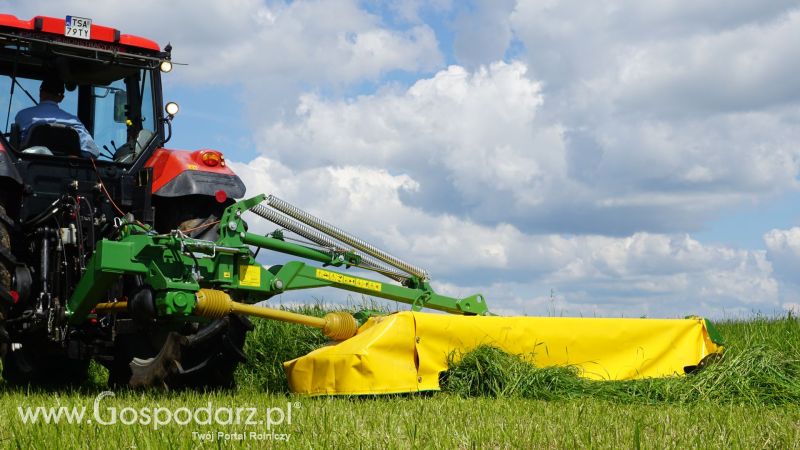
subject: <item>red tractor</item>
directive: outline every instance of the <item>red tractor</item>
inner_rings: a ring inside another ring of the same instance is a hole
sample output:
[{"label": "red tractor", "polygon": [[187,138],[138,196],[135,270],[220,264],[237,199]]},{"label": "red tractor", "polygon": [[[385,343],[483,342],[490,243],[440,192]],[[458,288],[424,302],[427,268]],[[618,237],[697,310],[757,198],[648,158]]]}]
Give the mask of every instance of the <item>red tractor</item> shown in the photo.
[{"label": "red tractor", "polygon": [[[119,232],[119,217],[128,217],[161,232],[178,229],[190,236],[213,240],[222,210],[245,194],[245,186],[226,164],[223,154],[215,150],[184,151],[164,148],[171,135],[171,121],[178,108],[173,102],[163,106],[161,76],[172,69],[170,46],[162,49],[153,41],[92,23],[91,19],[72,16],[58,18],[38,16],[28,21],[9,15],[0,15],[0,92],[6,92],[4,130],[0,143],[0,352],[3,358],[3,376],[9,383],[65,385],[84,381],[90,359],[98,360],[109,368],[111,384],[126,385],[131,377],[130,363],[156,357],[163,349],[166,331],[177,331],[191,338],[194,346],[184,350],[177,361],[181,369],[165,377],[155,377],[156,382],[174,386],[207,387],[231,386],[236,365],[243,359],[242,347],[251,323],[236,314],[215,321],[186,323],[180,330],[167,330],[154,321],[121,316],[112,321],[101,315],[94,323],[76,327],[65,325],[65,306],[98,242]],[[83,156],[76,130],[56,123],[40,123],[22,137],[14,118],[18,111],[36,105],[41,80],[55,76],[67,86],[61,108],[78,117],[102,150],[98,158]],[[134,276],[124,276],[111,288],[134,305],[142,282]]]}]

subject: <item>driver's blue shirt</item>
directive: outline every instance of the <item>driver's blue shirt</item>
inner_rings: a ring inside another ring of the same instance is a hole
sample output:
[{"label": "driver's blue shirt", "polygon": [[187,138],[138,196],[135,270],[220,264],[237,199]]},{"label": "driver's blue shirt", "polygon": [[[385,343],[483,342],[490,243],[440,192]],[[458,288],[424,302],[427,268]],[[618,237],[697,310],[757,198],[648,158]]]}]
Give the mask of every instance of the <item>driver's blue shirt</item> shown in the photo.
[{"label": "driver's blue shirt", "polygon": [[25,142],[31,127],[35,124],[40,123],[56,123],[68,126],[76,131],[80,138],[81,149],[84,153],[88,153],[95,157],[99,155],[100,151],[86,128],[77,117],[59,108],[56,102],[48,100],[43,100],[36,106],[20,110],[16,116],[15,121],[20,126],[21,141]]}]

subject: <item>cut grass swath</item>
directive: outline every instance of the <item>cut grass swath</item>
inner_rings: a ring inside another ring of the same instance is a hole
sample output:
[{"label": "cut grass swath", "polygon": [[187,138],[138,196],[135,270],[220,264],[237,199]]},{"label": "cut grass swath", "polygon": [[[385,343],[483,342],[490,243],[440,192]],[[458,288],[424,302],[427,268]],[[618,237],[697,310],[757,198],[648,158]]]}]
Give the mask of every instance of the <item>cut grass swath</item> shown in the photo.
[{"label": "cut grass swath", "polygon": [[625,403],[656,403],[663,402],[679,404],[706,401],[718,403],[779,405],[800,403],[800,326],[796,318],[790,315],[781,319],[771,320],[761,317],[745,322],[724,322],[718,325],[728,344],[726,351],[721,359],[690,375],[667,378],[626,381],[593,381],[580,378],[576,369],[571,367],[537,368],[518,355],[511,355],[491,346],[481,346],[463,355],[451,355],[449,369],[443,376],[443,390],[466,397],[479,396],[507,396],[546,400],[568,399],[586,397]]}]

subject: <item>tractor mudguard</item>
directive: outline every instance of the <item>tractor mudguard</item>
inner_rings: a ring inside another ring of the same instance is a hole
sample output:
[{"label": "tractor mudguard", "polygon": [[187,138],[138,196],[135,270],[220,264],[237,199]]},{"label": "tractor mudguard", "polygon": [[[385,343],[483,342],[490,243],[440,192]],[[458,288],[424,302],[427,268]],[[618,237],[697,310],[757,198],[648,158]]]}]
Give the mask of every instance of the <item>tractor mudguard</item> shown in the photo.
[{"label": "tractor mudguard", "polygon": [[22,185],[22,179],[10,156],[4,146],[0,143],[0,181],[7,180],[13,180],[18,185]]},{"label": "tractor mudguard", "polygon": [[175,150],[160,148],[149,158],[144,167],[153,167],[153,178],[152,191],[154,195],[164,197],[177,197],[189,195],[202,195],[215,196],[220,190],[225,192],[227,198],[242,198],[245,193],[245,186],[239,177],[228,167],[221,153],[215,150],[205,149],[194,151]]}]

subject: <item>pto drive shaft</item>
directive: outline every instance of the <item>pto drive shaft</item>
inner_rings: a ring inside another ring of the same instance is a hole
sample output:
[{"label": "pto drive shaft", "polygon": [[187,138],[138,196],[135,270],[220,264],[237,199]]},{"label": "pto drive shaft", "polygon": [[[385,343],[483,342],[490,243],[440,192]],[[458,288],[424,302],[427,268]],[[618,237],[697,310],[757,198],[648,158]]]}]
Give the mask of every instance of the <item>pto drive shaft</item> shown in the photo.
[{"label": "pto drive shaft", "polygon": [[228,294],[222,291],[209,289],[200,289],[197,293],[197,302],[196,313],[201,316],[211,318],[220,318],[230,313],[242,314],[304,325],[321,329],[328,338],[335,340],[345,340],[355,335],[358,327],[355,319],[349,314],[345,312],[332,312],[327,314],[322,318],[304,315],[275,309],[240,303],[233,301]]},{"label": "pto drive shaft", "polygon": [[[210,289],[200,289],[196,294],[197,304],[193,313],[198,316],[214,319],[221,318],[229,314],[241,314],[309,326],[321,329],[327,338],[338,341],[347,339],[355,335],[359,326],[353,316],[345,312],[331,312],[321,318],[258,306],[245,304],[233,301],[229,295],[222,291]],[[101,303],[96,305],[95,310],[101,313],[119,312],[127,310],[127,302],[118,302],[114,303]]]}]

